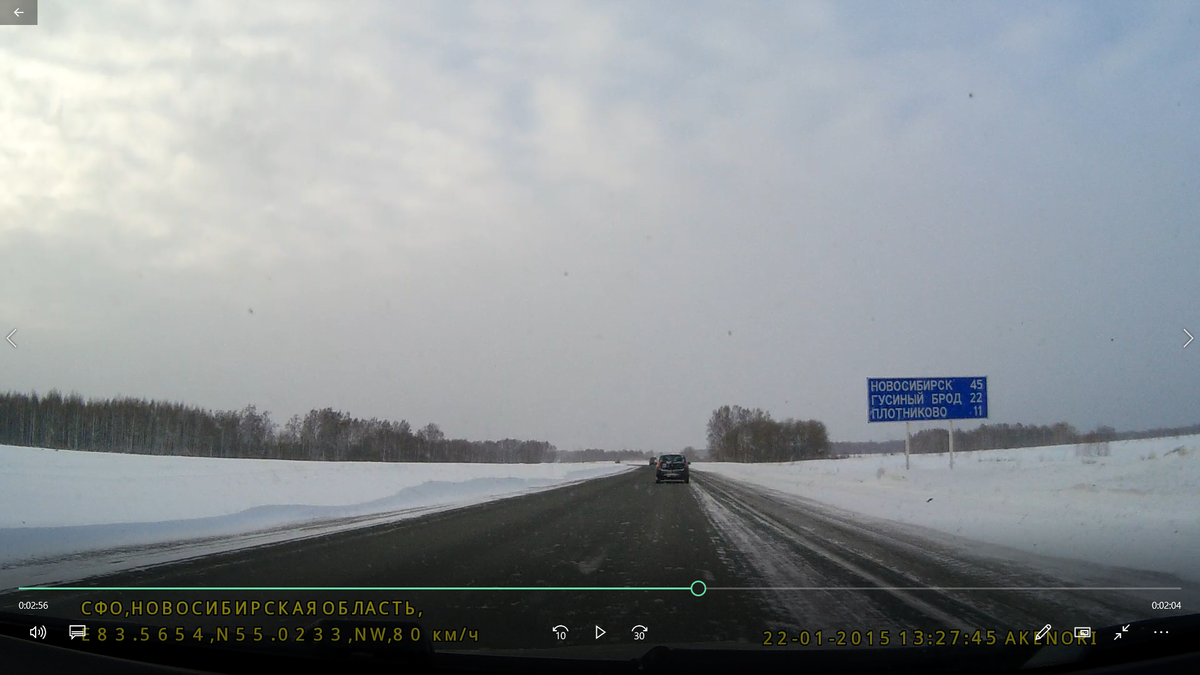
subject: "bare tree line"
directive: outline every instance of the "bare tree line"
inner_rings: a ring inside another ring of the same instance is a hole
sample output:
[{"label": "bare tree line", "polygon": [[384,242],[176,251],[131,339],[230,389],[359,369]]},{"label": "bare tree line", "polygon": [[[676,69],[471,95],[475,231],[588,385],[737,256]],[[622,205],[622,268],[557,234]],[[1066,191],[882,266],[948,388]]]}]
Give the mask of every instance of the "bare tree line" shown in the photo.
[{"label": "bare tree line", "polygon": [[[603,461],[643,459],[654,454],[635,450],[562,452],[548,442],[510,439],[489,442],[447,438],[433,422],[415,431],[407,421],[360,419],[330,408],[316,409],[280,425],[251,405],[239,411],[212,411],[182,404],[129,398],[84,400],[80,395],[51,392],[44,395],[8,392],[0,395],[0,444],[77,450],[187,456],[342,461],[535,463],[553,461]],[[903,451],[903,440],[874,443],[830,443],[824,423],[813,420],[774,420],[763,410],[724,405],[713,412],[708,425],[708,447],[703,454],[689,447],[684,453],[694,459],[747,462],[790,461],[883,451]],[[1105,425],[1085,434],[1063,421],[1052,425],[985,424],[971,430],[955,429],[955,449],[962,451],[1079,443],[1200,433],[1200,425],[1135,432],[1119,432]],[[948,430],[927,428],[912,436],[913,453],[944,453],[948,448]]]},{"label": "bare tree line", "polygon": [[829,456],[830,443],[824,422],[795,420],[774,421],[766,411],[726,405],[714,410],[707,427],[708,447],[708,458],[714,461],[755,462],[775,462],[825,458]]},{"label": "bare tree line", "polygon": [[[1133,432],[1118,432],[1113,427],[1101,425],[1089,432],[1081,432],[1069,423],[1060,422],[1050,425],[984,424],[972,430],[954,429],[954,449],[964,451],[1048,446],[1174,436],[1200,432],[1200,425]],[[924,429],[911,437],[911,449],[912,453],[939,453],[949,451],[949,429]]]},{"label": "bare tree line", "polygon": [[0,443],[21,446],[159,455],[335,461],[536,463],[557,460],[559,453],[549,442],[524,440],[476,441],[446,438],[436,424],[430,423],[415,432],[407,421],[363,420],[330,408],[314,409],[304,416],[295,415],[281,426],[251,405],[239,411],[213,411],[177,403],[168,403],[131,398],[85,400],[80,396],[52,391],[44,395],[9,392],[0,396]]}]

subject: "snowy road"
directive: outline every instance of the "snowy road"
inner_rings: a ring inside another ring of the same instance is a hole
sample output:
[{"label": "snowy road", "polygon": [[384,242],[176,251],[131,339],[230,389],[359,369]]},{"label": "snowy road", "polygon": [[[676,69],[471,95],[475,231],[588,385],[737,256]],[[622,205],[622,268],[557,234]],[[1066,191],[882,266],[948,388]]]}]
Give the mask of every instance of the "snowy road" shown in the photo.
[{"label": "snowy road", "polygon": [[[798,497],[699,472],[692,486],[731,562],[748,570],[740,585],[757,587],[770,607],[778,628],[793,630],[864,630],[868,627],[897,630],[1000,630],[1017,627],[1108,625],[1149,614],[1150,601],[1189,596],[1183,607],[1196,606],[1187,584],[1174,576],[1031,555],[1023,552],[942,535],[936,531],[870,518]],[[723,592],[723,587],[714,585],[710,592]]]},{"label": "snowy road", "polygon": [[[422,610],[425,626],[474,626],[481,637],[471,648],[609,648],[632,655],[645,650],[628,632],[635,625],[649,626],[654,644],[762,644],[764,631],[889,632],[898,640],[941,631],[1035,631],[1049,622],[1057,628],[1096,627],[1195,611],[1194,585],[1166,572],[1141,571],[1036,554],[855,513],[708,472],[696,472],[690,484],[655,484],[651,468],[641,469],[429,515],[124,571],[82,581],[82,585],[106,590],[21,591],[4,599],[50,602],[51,614],[76,620],[84,601],[118,602],[125,608],[150,600],[313,603],[410,602]],[[298,627],[312,624],[318,617],[306,614],[288,617],[259,617],[256,621]],[[212,628],[228,618],[187,615],[182,624]],[[1180,610],[1154,610],[1151,602],[1181,601]],[[570,636],[560,643],[550,627],[570,626]],[[603,626],[606,638],[595,638],[594,626]]]}]

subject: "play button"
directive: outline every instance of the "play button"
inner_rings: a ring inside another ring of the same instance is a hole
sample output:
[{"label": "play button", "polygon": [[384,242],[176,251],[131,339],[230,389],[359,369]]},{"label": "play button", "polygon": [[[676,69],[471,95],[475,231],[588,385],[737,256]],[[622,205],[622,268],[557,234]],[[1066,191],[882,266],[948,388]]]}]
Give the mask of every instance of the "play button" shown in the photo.
[{"label": "play button", "polygon": [[598,639],[606,633],[606,631],[597,625],[595,627],[595,639]]}]

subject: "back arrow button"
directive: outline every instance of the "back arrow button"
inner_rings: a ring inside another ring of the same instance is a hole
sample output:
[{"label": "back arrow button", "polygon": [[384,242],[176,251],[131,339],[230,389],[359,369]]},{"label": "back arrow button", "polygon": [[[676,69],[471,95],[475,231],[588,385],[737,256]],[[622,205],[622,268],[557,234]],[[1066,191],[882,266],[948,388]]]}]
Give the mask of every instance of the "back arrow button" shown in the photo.
[{"label": "back arrow button", "polygon": [[13,335],[18,331],[15,327],[5,338],[14,349],[18,347],[11,339]]}]

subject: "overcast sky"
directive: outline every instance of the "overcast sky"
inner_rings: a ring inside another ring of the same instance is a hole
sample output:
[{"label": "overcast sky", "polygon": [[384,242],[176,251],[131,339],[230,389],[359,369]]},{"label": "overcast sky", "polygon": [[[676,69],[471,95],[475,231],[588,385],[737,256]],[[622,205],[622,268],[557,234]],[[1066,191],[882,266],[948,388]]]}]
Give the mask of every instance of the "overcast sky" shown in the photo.
[{"label": "overcast sky", "polygon": [[567,447],[668,449],[704,444],[707,418],[722,403],[763,408],[775,416],[823,419],[837,441],[903,437],[903,424],[866,424],[866,377],[987,375],[991,422],[1109,424],[1124,429],[1200,423],[1200,341],[1183,350],[1184,327],[1200,336],[1200,8],[1196,3],[673,3],[61,2],[41,1],[38,27],[0,26],[0,321],[20,348],[0,348],[0,389],[169,399],[222,410],[255,404],[279,421],[318,406],[442,427],[449,437],[536,438]]}]

